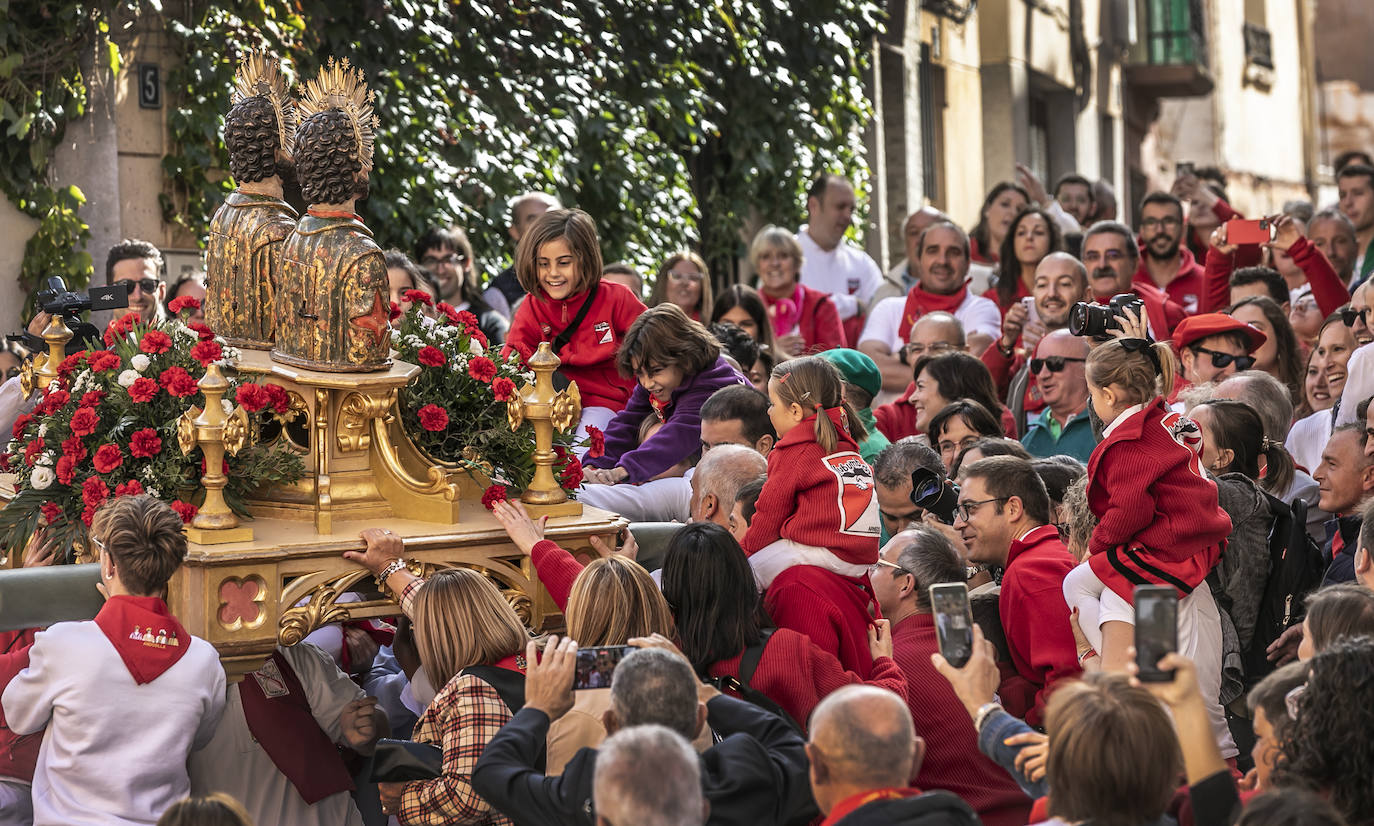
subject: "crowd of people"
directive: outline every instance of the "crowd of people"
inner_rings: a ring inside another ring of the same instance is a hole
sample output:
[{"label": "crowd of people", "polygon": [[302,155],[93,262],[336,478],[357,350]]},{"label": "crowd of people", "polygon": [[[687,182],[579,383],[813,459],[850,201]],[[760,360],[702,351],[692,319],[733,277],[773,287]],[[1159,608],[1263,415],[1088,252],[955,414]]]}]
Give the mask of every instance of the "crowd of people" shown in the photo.
[{"label": "crowd of people", "polygon": [[[1374,824],[1374,709],[1365,693],[1374,677],[1374,341],[1368,317],[1374,267],[1374,160],[1341,158],[1337,206],[1292,202],[1243,226],[1218,169],[1197,168],[1139,202],[1134,229],[1120,219],[1110,185],[1067,174],[1050,190],[1026,168],[994,186],[967,226],[927,206],[905,220],[906,259],[885,273],[850,239],[856,189],[840,174],[815,179],[800,230],[766,225],[748,245],[748,283],[722,283],[694,251],[671,255],[648,281],[629,265],[603,262],[594,217],[535,192],[511,203],[512,266],[484,281],[465,233],[438,227],[386,258],[394,304],[416,289],[474,313],[489,341],[525,358],[549,340],[581,393],[586,475],[576,497],[631,521],[621,538],[565,549],[517,503],[493,502],[492,513],[562,613],[562,631],[536,635],[483,573],[462,567],[416,577],[400,535],[372,527],[346,555],[400,605],[395,622],[328,625],[229,686],[211,647],[187,633],[160,598],[187,550],[178,517],[148,495],[110,500],[91,529],[108,601],[94,621],[4,633],[0,667],[0,824],[663,824],[1096,824],[1100,826]],[[173,295],[205,293],[194,278],[166,285],[156,248],[131,240],[110,251],[107,280],[130,282],[130,311],[154,319]],[[972,643],[959,651],[933,594],[941,586],[967,595]],[[1172,606],[1160,659],[1142,654],[1160,617],[1141,613],[1145,593]],[[400,754],[423,765],[413,775],[377,773]]]}]

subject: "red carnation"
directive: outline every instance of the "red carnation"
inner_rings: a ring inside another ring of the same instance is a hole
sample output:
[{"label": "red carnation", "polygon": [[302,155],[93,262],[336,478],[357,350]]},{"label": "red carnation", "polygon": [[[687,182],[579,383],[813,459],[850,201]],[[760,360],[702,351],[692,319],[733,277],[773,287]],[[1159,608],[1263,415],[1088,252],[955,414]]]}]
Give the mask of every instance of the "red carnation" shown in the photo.
[{"label": "red carnation", "polygon": [[402,312],[398,303],[394,302],[389,302],[389,317],[391,321],[394,321],[401,317]]},{"label": "red carnation", "polygon": [[246,411],[250,413],[257,413],[270,403],[269,393],[259,384],[242,384],[238,389],[235,398],[236,402]]},{"label": "red carnation", "polygon": [[162,441],[153,428],[143,428],[131,434],[129,447],[131,456],[141,458],[148,458],[156,455],[161,451]]},{"label": "red carnation", "polygon": [[121,466],[123,461],[123,454],[117,446],[112,444],[106,444],[99,447],[94,455],[93,462],[95,468],[99,473],[106,474],[111,472]]},{"label": "red carnation", "polygon": [[192,296],[181,296],[171,301],[168,305],[168,309],[174,314],[179,314],[184,310],[189,310],[192,314],[202,306],[200,300]]},{"label": "red carnation", "polygon": [[62,442],[61,445],[62,455],[72,457],[75,461],[79,461],[85,458],[87,454],[87,450],[80,438],[76,436],[72,436]]},{"label": "red carnation", "polygon": [[66,405],[70,399],[70,395],[67,391],[59,389],[50,389],[44,398],[39,404],[35,406],[35,410],[41,415],[46,415],[56,413]]},{"label": "red carnation", "polygon": [[437,303],[436,307],[448,320],[452,324],[462,326],[458,318],[457,311],[451,304],[441,301]]},{"label": "red carnation", "polygon": [[410,289],[402,292],[401,298],[403,302],[418,303],[428,306],[433,306],[433,300],[429,294],[421,290]]},{"label": "red carnation", "polygon": [[470,333],[479,330],[478,318],[471,312],[464,310],[455,312],[454,321],[455,323],[467,329]]},{"label": "red carnation", "polygon": [[22,438],[23,433],[30,423],[34,422],[35,418],[32,414],[23,414],[16,419],[12,429],[12,437],[17,440]]},{"label": "red carnation", "polygon": [[48,525],[52,525],[62,519],[64,514],[60,506],[53,502],[47,501],[41,507],[41,511],[45,520]]},{"label": "red carnation", "polygon": [[88,505],[82,510],[81,519],[88,529],[92,527],[96,507]]},{"label": "red carnation", "polygon": [[148,354],[160,354],[165,352],[172,346],[171,338],[164,332],[160,330],[149,330],[143,335],[139,345],[141,351]]},{"label": "red carnation", "polygon": [[84,393],[78,404],[83,407],[97,407],[103,400],[107,396],[104,390],[93,390]]},{"label": "red carnation", "polygon": [[24,459],[26,464],[33,465],[39,453],[43,451],[45,447],[45,440],[42,438],[37,438],[28,443],[24,452]]},{"label": "red carnation", "polygon": [[491,384],[494,396],[497,401],[509,401],[515,397],[515,384],[511,379],[504,377],[496,377]]},{"label": "red carnation", "polygon": [[448,425],[449,417],[445,409],[432,403],[424,406],[417,412],[421,425],[425,430],[433,432],[444,430]]},{"label": "red carnation", "polygon": [[446,358],[443,352],[439,349],[430,345],[426,345],[419,350],[417,358],[421,365],[436,367],[443,366],[446,362]]},{"label": "red carnation", "polygon": [[141,320],[139,314],[135,312],[130,312],[112,321],[108,326],[103,336],[105,344],[111,347],[118,340],[128,335]]},{"label": "red carnation", "polygon": [[563,488],[571,490],[581,485],[584,479],[584,474],[582,466],[580,462],[575,455],[570,455],[568,462],[564,467],[560,475],[560,484]]},{"label": "red carnation", "polygon": [[184,397],[192,395],[198,392],[198,387],[195,379],[183,368],[179,366],[173,366],[164,370],[159,377],[159,382],[172,397]]},{"label": "red carnation", "polygon": [[90,476],[82,483],[82,500],[91,510],[100,506],[108,497],[110,490],[104,481],[95,476]]},{"label": "red carnation", "polygon": [[130,398],[135,402],[144,403],[152,401],[159,391],[158,383],[153,379],[145,377],[140,377],[129,386],[128,391]]},{"label": "red carnation", "polygon": [[65,357],[58,367],[58,373],[59,377],[65,380],[69,377],[71,373],[78,369],[81,363],[86,357],[87,353],[83,351]]},{"label": "red carnation", "polygon": [[118,497],[128,495],[140,495],[146,492],[142,484],[137,480],[131,480],[118,484],[115,489],[113,496]]},{"label": "red carnation", "polygon": [[0,453],[0,472],[12,472],[14,469],[14,454],[7,452]]},{"label": "red carnation", "polygon": [[490,382],[495,376],[497,372],[497,368],[494,362],[488,358],[483,356],[479,356],[472,359],[469,364],[468,372],[471,377],[483,382]]},{"label": "red carnation", "polygon": [[201,340],[191,348],[191,356],[199,362],[202,366],[207,367],[212,363],[219,360],[223,357],[223,348],[219,343],[212,340]]},{"label": "red carnation", "polygon": [[508,494],[506,486],[499,484],[493,484],[484,491],[481,498],[481,503],[487,510],[493,510],[495,503],[508,501]]},{"label": "red carnation", "polygon": [[198,508],[194,505],[180,500],[175,500],[170,503],[170,507],[180,516],[184,524],[189,524],[195,517],[198,512]]},{"label": "red carnation", "polygon": [[586,427],[589,447],[587,454],[587,458],[599,458],[605,455],[605,444],[604,433],[598,428],[590,425]]},{"label": "red carnation", "polygon": [[101,372],[119,368],[123,362],[119,355],[107,350],[98,350],[90,353],[87,359],[88,365],[93,372]]},{"label": "red carnation", "polygon": [[80,458],[69,455],[65,455],[58,459],[56,467],[56,475],[59,482],[64,485],[71,485],[76,467],[84,456]]},{"label": "red carnation", "polygon": [[80,407],[73,415],[69,425],[72,433],[77,436],[87,436],[94,432],[99,423],[99,416],[95,409],[88,407]]},{"label": "red carnation", "polygon": [[188,327],[196,333],[201,341],[210,340],[214,338],[214,333],[208,326],[201,322],[189,322]]},{"label": "red carnation", "polygon": [[279,415],[284,415],[290,410],[291,402],[287,391],[279,385],[269,383],[263,386],[269,397],[269,403],[275,412]]},{"label": "red carnation", "polygon": [[484,333],[477,329],[469,329],[468,332],[472,340],[478,342],[479,346],[485,349],[489,347],[489,342]]}]

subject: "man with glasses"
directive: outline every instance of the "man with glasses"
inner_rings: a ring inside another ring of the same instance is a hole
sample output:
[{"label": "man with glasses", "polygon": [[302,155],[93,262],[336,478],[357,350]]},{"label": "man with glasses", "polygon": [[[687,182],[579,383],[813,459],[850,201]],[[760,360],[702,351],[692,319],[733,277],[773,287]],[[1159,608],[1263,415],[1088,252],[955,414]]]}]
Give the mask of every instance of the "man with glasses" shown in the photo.
[{"label": "man with glasses", "polygon": [[1102,221],[1092,226],[1085,234],[1082,253],[1082,261],[1088,273],[1090,293],[1093,300],[1104,304],[1117,294],[1134,294],[1144,302],[1150,329],[1157,340],[1167,339],[1175,327],[1188,315],[1179,304],[1171,300],[1165,292],[1148,281],[1135,280],[1140,253],[1133,233],[1123,224],[1113,221]]},{"label": "man with glasses", "polygon": [[1189,249],[1182,244],[1186,229],[1182,202],[1171,193],[1155,192],[1145,197],[1141,208],[1140,239],[1145,254],[1134,276],[1135,282],[1153,285],[1161,289],[1188,313],[1197,312],[1204,281],[1204,272]]},{"label": "man with glasses", "polygon": [[979,751],[977,734],[969,716],[947,681],[939,679],[930,657],[940,649],[928,590],[932,585],[967,581],[965,564],[948,538],[931,526],[919,525],[896,535],[883,548],[878,562],[870,572],[870,581],[883,614],[890,622],[894,659],[907,679],[907,703],[917,730],[926,739],[926,753],[913,785],[925,789],[943,789],[954,793],[969,803],[987,826],[1019,826],[1028,820],[1030,801],[1005,772]]},{"label": "man with glasses", "polygon": [[1082,671],[1063,593],[1063,580],[1075,564],[1052,522],[1049,495],[1030,462],[1009,455],[981,459],[966,470],[953,529],[959,531],[966,547],[969,562],[1004,568],[998,608],[1015,672],[1004,677],[998,692],[1005,710],[1035,726],[1043,726],[1047,697],[1057,681],[1076,677]]},{"label": "man with glasses", "polygon": [[919,280],[903,297],[890,297],[874,303],[856,348],[874,359],[884,376],[884,390],[898,393],[912,379],[909,364],[901,361],[901,347],[907,342],[917,321],[934,312],[948,313],[958,319],[967,337],[967,344],[975,355],[981,354],[1000,334],[1001,316],[995,303],[970,291],[967,282],[969,267],[969,239],[960,228],[948,221],[941,221],[928,226],[908,249],[910,260],[916,262],[916,274]]},{"label": "man with glasses", "polygon": [[[475,269],[471,245],[466,236],[461,230],[430,227],[415,244],[416,261],[425,270],[433,275],[439,289],[439,299],[462,309],[471,309],[458,306],[464,304],[463,287],[465,281],[469,281],[473,288],[477,288]],[[481,291],[481,296],[491,310],[495,311],[507,319],[511,318],[511,306],[500,289],[494,285]],[[474,309],[474,314],[480,314]]]},{"label": "man with glasses", "polygon": [[1357,288],[1351,298],[1349,306],[1342,311],[1342,319],[1351,328],[1359,347],[1351,356],[1347,366],[1347,378],[1335,421],[1336,425],[1364,421],[1356,412],[1360,403],[1374,395],[1374,347],[1367,346],[1374,338],[1370,328],[1370,299],[1374,291],[1374,283],[1367,281]]},{"label": "man with glasses", "polygon": [[167,287],[160,277],[163,266],[163,258],[159,250],[150,242],[134,239],[126,239],[115,245],[108,252],[105,271],[107,284],[125,283],[130,289],[127,308],[114,309],[114,318],[118,318],[137,311],[144,324],[163,319],[163,303]]},{"label": "man with glasses", "polygon": [[1033,456],[1040,457],[1067,455],[1086,463],[1097,443],[1088,411],[1089,393],[1085,375],[1085,364],[1089,349],[1087,339],[1072,335],[1066,328],[1052,332],[1040,341],[1028,368],[1035,379],[1045,406],[1040,415],[1032,421],[1022,443]]},{"label": "man with glasses", "polygon": [[1252,355],[1266,340],[1265,334],[1254,327],[1225,314],[1207,313],[1191,317],[1179,325],[1173,336],[1173,343],[1182,364],[1182,382],[1176,383],[1174,396],[1188,386],[1220,381],[1238,372],[1250,369],[1255,361]]}]

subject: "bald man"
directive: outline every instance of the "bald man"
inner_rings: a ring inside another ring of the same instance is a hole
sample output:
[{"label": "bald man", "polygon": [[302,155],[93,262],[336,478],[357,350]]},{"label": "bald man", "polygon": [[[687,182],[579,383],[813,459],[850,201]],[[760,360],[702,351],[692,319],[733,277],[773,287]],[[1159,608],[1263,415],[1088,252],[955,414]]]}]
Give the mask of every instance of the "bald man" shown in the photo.
[{"label": "bald man", "polygon": [[729,517],[739,490],[743,485],[767,472],[767,461],[758,451],[737,444],[721,444],[709,450],[702,456],[690,481],[691,490],[690,509],[691,521],[710,521],[729,529]]},{"label": "bald man", "polygon": [[824,699],[813,712],[806,752],[809,759],[812,794],[826,818],[821,826],[862,826],[882,824],[928,823],[949,826],[970,826],[981,823],[969,805],[948,791],[921,792],[909,784],[919,770],[926,745],[916,734],[909,709],[901,698],[887,690],[865,685],[852,685],[837,690]]},{"label": "bald man", "polygon": [[1034,457],[1068,455],[1086,463],[1097,443],[1088,412],[1089,394],[1085,376],[1085,364],[1089,349],[1087,339],[1073,335],[1065,328],[1047,334],[1039,343],[1027,368],[1035,380],[1045,407],[1030,423],[1022,443]]},{"label": "bald man", "polygon": [[[915,432],[915,412],[910,400],[916,388],[912,372],[915,362],[925,355],[938,355],[945,352],[968,350],[963,325],[953,314],[938,311],[924,315],[912,325],[908,343],[899,355],[907,364],[900,364],[900,371],[882,368],[884,392],[874,399],[874,414],[878,429],[893,442]],[[889,389],[891,377],[905,380],[904,391],[890,401],[881,401],[885,397],[892,398]]]}]

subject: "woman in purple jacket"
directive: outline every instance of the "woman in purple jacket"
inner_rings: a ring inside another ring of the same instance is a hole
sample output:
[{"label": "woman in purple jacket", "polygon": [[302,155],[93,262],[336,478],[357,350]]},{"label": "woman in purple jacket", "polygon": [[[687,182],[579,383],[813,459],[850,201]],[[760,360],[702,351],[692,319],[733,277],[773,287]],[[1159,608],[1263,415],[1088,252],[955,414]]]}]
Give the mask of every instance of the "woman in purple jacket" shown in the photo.
[{"label": "woman in purple jacket", "polygon": [[[703,325],[690,319],[675,304],[665,303],[649,309],[629,327],[617,355],[617,367],[622,375],[636,377],[638,384],[625,408],[607,425],[604,455],[586,460],[586,484],[645,483],[696,453],[700,445],[700,406],[719,388],[748,382],[721,354],[719,344]],[[645,418],[655,414],[664,424],[641,444],[637,438]]]}]

